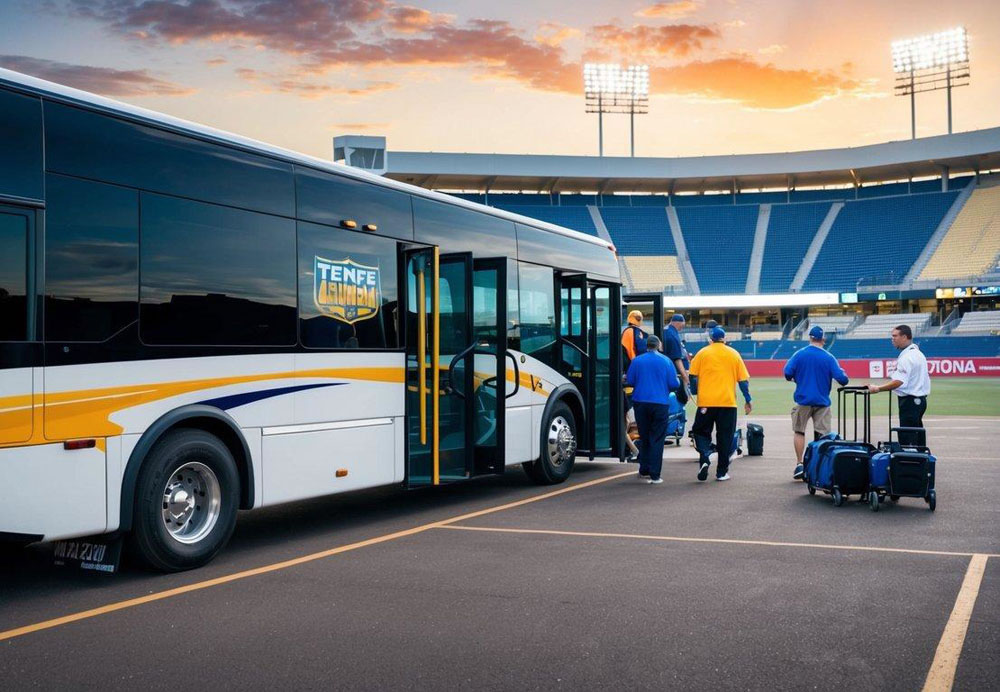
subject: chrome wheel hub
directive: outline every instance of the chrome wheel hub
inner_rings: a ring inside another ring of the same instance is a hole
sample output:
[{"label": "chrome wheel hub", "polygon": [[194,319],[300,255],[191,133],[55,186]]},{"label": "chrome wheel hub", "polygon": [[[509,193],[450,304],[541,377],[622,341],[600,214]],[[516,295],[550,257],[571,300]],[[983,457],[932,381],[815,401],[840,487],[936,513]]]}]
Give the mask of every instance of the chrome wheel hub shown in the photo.
[{"label": "chrome wheel hub", "polygon": [[573,432],[567,420],[563,416],[558,416],[551,422],[547,440],[548,453],[551,464],[558,466],[568,462],[574,458],[577,445]]},{"label": "chrome wheel hub", "polygon": [[168,533],[173,539],[184,544],[193,544],[203,539],[212,531],[220,516],[221,502],[221,487],[215,474],[209,466],[199,462],[188,462],[173,471],[166,482],[163,492],[161,519]]}]

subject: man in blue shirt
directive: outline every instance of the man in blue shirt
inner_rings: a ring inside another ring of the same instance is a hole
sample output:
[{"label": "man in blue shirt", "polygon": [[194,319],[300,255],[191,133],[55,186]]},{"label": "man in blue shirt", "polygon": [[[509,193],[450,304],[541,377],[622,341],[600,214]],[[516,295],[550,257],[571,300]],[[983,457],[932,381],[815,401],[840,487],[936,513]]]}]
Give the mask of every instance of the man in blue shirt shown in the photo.
[{"label": "man in blue shirt", "polygon": [[639,478],[648,478],[651,484],[661,484],[662,457],[669,416],[668,394],[680,386],[675,368],[668,358],[659,352],[660,339],[651,334],[646,341],[647,352],[636,357],[630,365],[626,375],[626,383],[633,387],[632,400],[639,433]]},{"label": "man in blue shirt", "polygon": [[688,401],[687,391],[689,380],[687,370],[688,364],[685,350],[682,343],[681,332],[686,324],[684,314],[676,313],[671,318],[663,333],[663,353],[674,365],[677,373],[684,386],[678,389],[677,394],[678,401],[683,407]]},{"label": "man in blue shirt", "polygon": [[830,432],[831,423],[830,394],[833,379],[843,386],[850,381],[836,358],[824,349],[825,338],[823,329],[817,325],[809,330],[810,345],[795,352],[784,368],[785,379],[796,383],[794,395],[795,404],[791,413],[794,436],[794,445],[797,462],[792,478],[801,479],[804,473],[802,460],[805,446],[805,434],[807,422],[812,419],[814,434],[817,438]]}]

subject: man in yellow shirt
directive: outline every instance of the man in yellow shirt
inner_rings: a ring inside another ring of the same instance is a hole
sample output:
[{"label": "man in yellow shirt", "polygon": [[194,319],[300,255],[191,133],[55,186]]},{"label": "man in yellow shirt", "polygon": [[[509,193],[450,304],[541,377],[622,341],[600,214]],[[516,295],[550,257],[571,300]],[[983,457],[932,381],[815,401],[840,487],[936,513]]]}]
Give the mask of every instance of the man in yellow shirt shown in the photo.
[{"label": "man in yellow shirt", "polygon": [[716,434],[716,450],[718,454],[716,481],[725,481],[731,479],[728,472],[734,434],[736,429],[737,415],[735,391],[738,385],[745,401],[744,411],[748,415],[752,411],[751,397],[749,391],[749,375],[742,359],[738,352],[724,343],[726,332],[717,326],[710,330],[711,344],[699,350],[691,362],[690,375],[691,393],[697,397],[698,415],[692,428],[695,444],[700,456],[698,481],[706,481],[710,465],[711,439],[713,426]]}]

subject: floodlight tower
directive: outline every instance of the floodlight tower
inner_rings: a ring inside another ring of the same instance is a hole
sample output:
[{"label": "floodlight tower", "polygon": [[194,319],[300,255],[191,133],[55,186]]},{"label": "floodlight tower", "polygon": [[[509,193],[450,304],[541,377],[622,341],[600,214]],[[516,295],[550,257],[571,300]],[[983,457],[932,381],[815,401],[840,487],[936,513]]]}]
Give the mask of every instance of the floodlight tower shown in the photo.
[{"label": "floodlight tower", "polygon": [[948,134],[952,134],[952,116],[951,93],[952,87],[968,85],[970,76],[967,32],[963,26],[945,31],[892,42],[893,69],[897,75],[894,89],[897,96],[911,96],[911,138],[915,138],[915,94],[942,89],[947,89]]},{"label": "floodlight tower", "polygon": [[617,64],[606,64],[586,63],[584,67],[584,77],[586,113],[598,113],[599,137],[599,156],[603,156],[603,113],[628,113],[630,117],[630,152],[634,158],[634,115],[648,113],[649,77],[648,65],[631,65],[624,69]]}]

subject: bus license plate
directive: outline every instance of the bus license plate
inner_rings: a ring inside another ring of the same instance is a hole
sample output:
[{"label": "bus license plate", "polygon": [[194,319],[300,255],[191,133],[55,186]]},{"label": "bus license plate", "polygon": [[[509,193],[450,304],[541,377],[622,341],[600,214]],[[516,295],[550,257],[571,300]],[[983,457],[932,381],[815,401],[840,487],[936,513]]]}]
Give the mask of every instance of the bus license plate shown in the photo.
[{"label": "bus license plate", "polygon": [[54,564],[58,566],[73,567],[83,570],[110,573],[115,573],[118,569],[120,561],[122,546],[121,538],[106,539],[96,538],[79,539],[54,542]]}]

